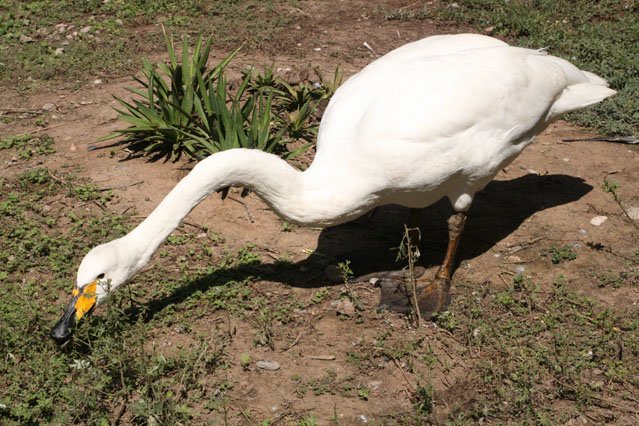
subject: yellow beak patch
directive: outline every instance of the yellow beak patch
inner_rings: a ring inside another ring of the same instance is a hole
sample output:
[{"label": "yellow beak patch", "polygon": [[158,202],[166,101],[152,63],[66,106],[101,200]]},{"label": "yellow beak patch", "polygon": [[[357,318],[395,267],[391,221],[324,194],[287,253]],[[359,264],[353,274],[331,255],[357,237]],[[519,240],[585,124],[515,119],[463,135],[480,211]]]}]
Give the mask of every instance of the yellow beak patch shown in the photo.
[{"label": "yellow beak patch", "polygon": [[97,301],[96,293],[97,281],[96,279],[95,281],[87,285],[81,289],[74,287],[72,294],[74,298],[77,297],[77,300],[75,304],[76,312],[76,319],[79,320],[88,312],[94,307]]}]

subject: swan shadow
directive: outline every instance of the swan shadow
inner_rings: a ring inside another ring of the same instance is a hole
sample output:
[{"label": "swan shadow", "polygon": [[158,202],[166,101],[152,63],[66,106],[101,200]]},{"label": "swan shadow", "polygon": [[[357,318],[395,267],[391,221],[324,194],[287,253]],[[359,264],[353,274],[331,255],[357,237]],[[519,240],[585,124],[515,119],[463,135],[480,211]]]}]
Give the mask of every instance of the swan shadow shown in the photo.
[{"label": "swan shadow", "polygon": [[[363,218],[320,231],[316,252],[306,259],[296,263],[280,262],[269,264],[252,263],[219,270],[179,288],[169,295],[149,302],[143,307],[145,320],[149,320],[158,312],[171,305],[179,304],[197,292],[203,293],[231,280],[240,281],[251,277],[262,280],[278,281],[298,288],[317,288],[329,284],[323,273],[326,265],[349,260],[356,276],[387,269],[400,269],[405,266],[405,262],[396,262],[397,248],[401,241],[408,212],[407,208],[395,205],[379,207],[371,219]],[[509,181],[493,181],[482,191],[477,194],[470,210],[457,257],[456,268],[462,260],[478,256],[491,249],[494,245],[517,229],[524,221],[535,213],[546,209],[576,201],[594,188],[582,179],[565,175],[549,175],[541,176],[529,174]],[[421,226],[422,232],[421,263],[425,265],[436,265],[442,262],[448,239],[447,219],[453,212],[448,200],[444,199],[422,210]]]}]

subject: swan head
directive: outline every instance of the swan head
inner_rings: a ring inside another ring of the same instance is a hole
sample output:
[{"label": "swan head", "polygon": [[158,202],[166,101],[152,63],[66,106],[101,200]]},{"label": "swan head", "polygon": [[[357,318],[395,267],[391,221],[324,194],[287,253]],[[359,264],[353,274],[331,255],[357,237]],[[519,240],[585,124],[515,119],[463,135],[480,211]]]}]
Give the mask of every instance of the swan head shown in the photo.
[{"label": "swan head", "polygon": [[67,306],[62,317],[51,330],[51,337],[59,344],[65,343],[71,338],[76,322],[80,320],[86,315],[92,312],[94,308],[104,302],[110,292],[128,280],[136,271],[135,266],[128,262],[126,257],[122,255],[122,240],[116,240],[93,248],[83,259],[78,270],[76,284],[73,289],[71,300]]}]

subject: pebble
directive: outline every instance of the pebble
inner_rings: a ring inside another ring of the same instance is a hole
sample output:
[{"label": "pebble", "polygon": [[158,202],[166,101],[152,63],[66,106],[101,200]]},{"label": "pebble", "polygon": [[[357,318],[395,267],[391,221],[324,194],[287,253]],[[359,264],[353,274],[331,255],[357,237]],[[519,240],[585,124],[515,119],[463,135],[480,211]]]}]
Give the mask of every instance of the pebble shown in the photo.
[{"label": "pebble", "polygon": [[70,151],[76,151],[77,149],[77,147],[72,143],[69,148]]},{"label": "pebble", "polygon": [[350,316],[354,315],[355,311],[354,305],[353,304],[350,300],[346,299],[347,300],[341,300],[338,304],[336,310],[338,314],[347,315],[345,316]]},{"label": "pebble", "polygon": [[90,26],[86,26],[84,27],[79,31],[84,34],[85,34],[89,33],[92,29],[94,27]]},{"label": "pebble", "polygon": [[256,366],[261,369],[272,371],[276,371],[280,369],[280,365],[278,362],[274,361],[256,361]]},{"label": "pebble", "polygon": [[24,44],[33,42],[34,41],[32,37],[27,36],[23,35],[22,34],[19,38],[20,43]]},{"label": "pebble", "polygon": [[635,220],[639,220],[639,207],[631,207],[627,209],[627,212],[631,219]]},{"label": "pebble", "polygon": [[368,383],[368,387],[372,390],[374,391],[378,389],[382,384],[382,381],[376,380],[377,381],[372,381]]},{"label": "pebble", "polygon": [[360,421],[363,423],[367,423],[368,421],[365,415],[361,414],[359,417]]},{"label": "pebble", "polygon": [[45,103],[41,108],[42,110],[47,111],[51,110],[55,108],[55,105],[52,103]]},{"label": "pebble", "polygon": [[103,84],[103,80],[99,79],[97,79],[93,81],[94,86],[95,85],[98,85]]},{"label": "pebble", "polygon": [[594,226],[599,226],[603,224],[608,218],[607,216],[596,216],[590,220],[590,224]]},{"label": "pebble", "polygon": [[57,56],[61,55],[64,51],[64,48],[60,47],[61,48],[57,48],[54,53]]}]

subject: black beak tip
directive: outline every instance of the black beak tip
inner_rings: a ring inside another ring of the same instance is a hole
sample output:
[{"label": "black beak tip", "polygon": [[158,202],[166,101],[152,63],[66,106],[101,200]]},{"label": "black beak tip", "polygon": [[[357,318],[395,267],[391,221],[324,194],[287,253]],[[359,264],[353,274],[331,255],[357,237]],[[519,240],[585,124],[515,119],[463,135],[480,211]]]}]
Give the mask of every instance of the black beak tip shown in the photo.
[{"label": "black beak tip", "polygon": [[54,340],[56,344],[60,345],[64,344],[70,340],[72,335],[73,329],[75,325],[75,316],[71,316],[69,317],[65,316],[57,322],[53,328],[52,328],[50,336]]}]

